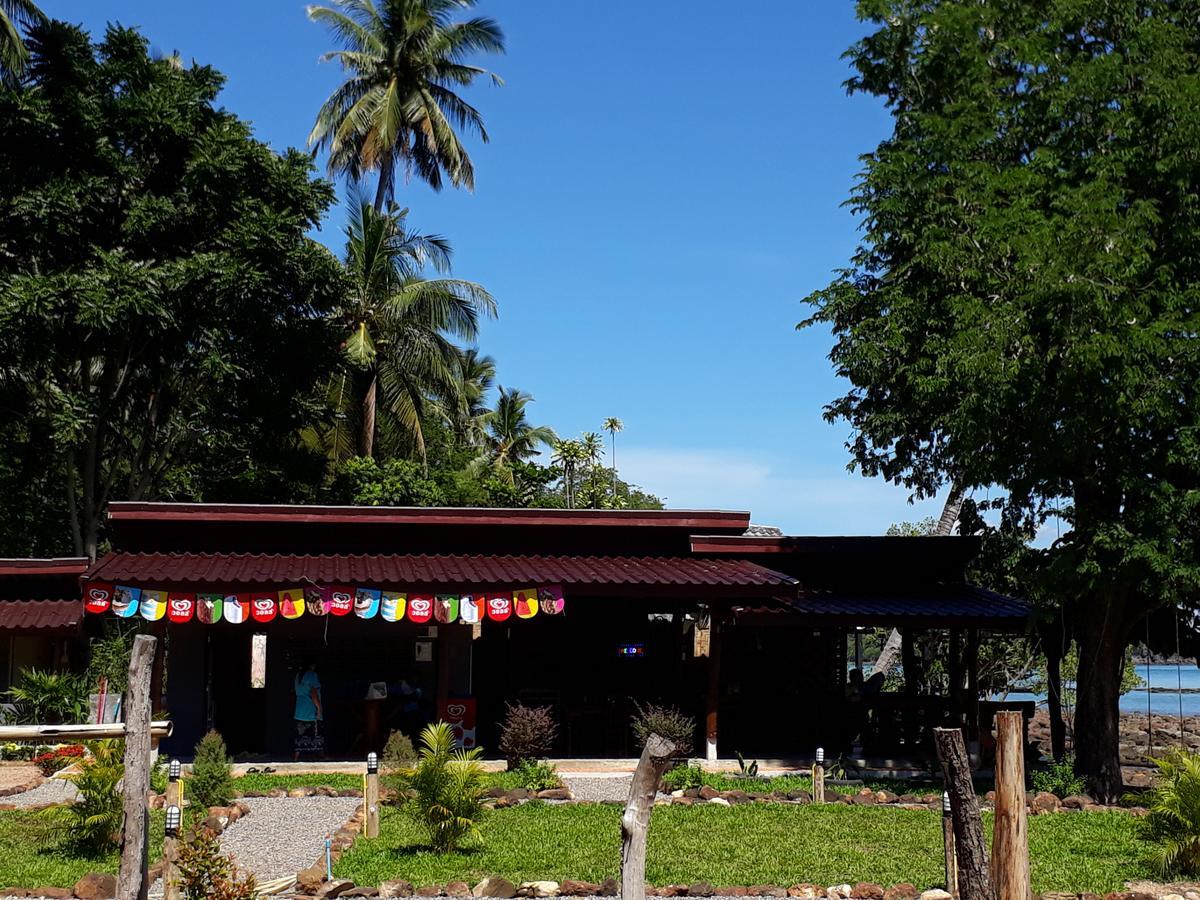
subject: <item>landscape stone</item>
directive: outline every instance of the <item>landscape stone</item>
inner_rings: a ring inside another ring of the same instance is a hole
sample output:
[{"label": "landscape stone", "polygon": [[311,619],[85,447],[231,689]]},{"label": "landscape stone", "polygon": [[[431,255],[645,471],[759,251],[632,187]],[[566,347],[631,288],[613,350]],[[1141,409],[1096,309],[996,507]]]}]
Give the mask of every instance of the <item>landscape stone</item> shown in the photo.
[{"label": "landscape stone", "polygon": [[751,796],[744,791],[738,790],[730,790],[722,793],[721,796],[731,804],[743,804],[751,801]]},{"label": "landscape stone", "polygon": [[[560,896],[585,897],[597,895],[601,886],[593,883],[577,880],[568,879],[560,882],[559,892]],[[511,897],[515,894],[499,895],[477,895],[478,896],[502,896]]]},{"label": "landscape stone", "polygon": [[511,881],[498,876],[487,876],[474,887],[471,892],[474,897],[481,898],[501,898],[501,900],[508,900],[516,896],[517,888]]},{"label": "landscape stone", "polygon": [[888,888],[884,893],[884,900],[915,900],[920,895],[915,886],[910,883],[901,883]]},{"label": "landscape stone", "polygon": [[351,880],[345,879],[338,879],[324,884],[317,892],[316,897],[320,900],[331,900],[340,896],[345,892],[355,887],[355,883]]},{"label": "landscape stone", "polygon": [[1062,807],[1066,809],[1071,809],[1082,810],[1093,804],[1089,797],[1078,795],[1071,795],[1062,799]]},{"label": "landscape stone", "polygon": [[537,798],[543,800],[551,800],[568,801],[573,799],[573,795],[567,788],[552,788],[540,791],[536,795]]},{"label": "landscape stone", "polygon": [[70,900],[72,894],[70,890],[62,888],[45,886],[33,889],[30,895],[49,900]]},{"label": "landscape stone", "polygon": [[707,801],[711,801],[720,797],[720,793],[710,786],[708,785],[704,785],[698,790],[697,795],[700,798]]},{"label": "landscape stone", "polygon": [[353,888],[341,894],[341,898],[354,897],[378,897],[380,892],[378,888],[363,886]]},{"label": "landscape stone", "polygon": [[745,886],[731,886],[720,890],[719,893],[721,896],[732,897],[744,897],[749,896],[750,890]]},{"label": "landscape stone", "polygon": [[324,869],[315,865],[298,872],[296,876],[297,890],[308,895],[314,895],[320,888],[324,881]]},{"label": "landscape stone", "polygon": [[787,897],[787,890],[780,886],[761,884],[759,885],[754,885],[749,888],[749,892],[750,896],[785,898]]},{"label": "landscape stone", "polygon": [[715,895],[715,889],[709,882],[697,882],[688,886],[688,895],[692,897],[711,897]]},{"label": "landscape stone", "polygon": [[884,890],[881,885],[873,883],[859,882],[854,885],[851,892],[851,897],[863,900],[883,900],[884,896]]},{"label": "landscape stone", "polygon": [[603,880],[595,896],[608,897],[616,897],[619,893],[619,883],[614,878],[610,878]]},{"label": "landscape stone", "polygon": [[538,898],[555,897],[559,894],[559,883],[554,881],[532,881],[528,882],[523,882],[518,889],[518,896],[525,896]]},{"label": "landscape stone", "polygon": [[1030,805],[1035,812],[1049,812],[1058,810],[1062,804],[1058,797],[1051,792],[1041,791],[1036,793],[1030,802]]},{"label": "landscape stone", "polygon": [[728,807],[732,805],[729,800],[728,800],[723,797],[717,796],[708,800],[709,803],[715,805]]},{"label": "landscape stone", "polygon": [[445,892],[447,896],[456,897],[464,897],[471,896],[471,889],[470,885],[462,881],[455,881],[447,884],[445,888]]},{"label": "landscape stone", "polygon": [[849,884],[830,885],[826,890],[826,896],[832,900],[845,900],[851,896],[852,888]]},{"label": "landscape stone", "polygon": [[952,895],[948,892],[942,889],[931,889],[925,891],[920,894],[920,900],[953,900]]},{"label": "landscape stone", "polygon": [[421,897],[438,897],[442,896],[443,892],[440,886],[436,885],[425,885],[417,888],[413,893],[414,896]]},{"label": "landscape stone", "polygon": [[413,895],[413,885],[409,882],[405,880],[391,880],[382,883],[379,887],[379,897],[388,900],[395,900],[395,898],[406,898]]},{"label": "landscape stone", "polygon": [[117,881],[116,876],[108,873],[89,873],[76,882],[71,893],[80,900],[111,900],[116,897]]},{"label": "landscape stone", "polygon": [[658,889],[657,894],[658,896],[671,898],[676,897],[683,897],[688,896],[688,885],[675,884],[664,886]]}]

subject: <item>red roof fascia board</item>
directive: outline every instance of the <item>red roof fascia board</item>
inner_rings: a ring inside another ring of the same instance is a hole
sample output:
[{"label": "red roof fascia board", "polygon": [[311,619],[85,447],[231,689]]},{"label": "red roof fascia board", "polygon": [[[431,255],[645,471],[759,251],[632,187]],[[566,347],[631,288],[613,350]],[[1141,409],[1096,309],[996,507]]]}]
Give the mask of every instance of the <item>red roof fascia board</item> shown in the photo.
[{"label": "red roof fascia board", "polygon": [[57,558],[55,559],[0,559],[0,576],[34,576],[49,575],[60,576],[79,575],[86,571],[90,561],[86,558]]},{"label": "red roof fascia board", "polygon": [[490,555],[321,555],[182,553],[116,553],[108,554],[86,573],[86,580],[168,586],[223,586],[269,584],[285,587],[294,583],[351,583],[414,589],[441,586],[462,589],[557,584],[575,588],[620,589],[624,596],[645,588],[654,594],[684,595],[693,590],[730,596],[794,596],[797,580],[746,560],[669,557],[494,556]]},{"label": "red roof fascia board", "polygon": [[198,504],[115,502],[109,506],[109,518],[114,521],[150,521],[247,523],[344,524],[369,523],[431,525],[484,525],[661,527],[693,530],[714,529],[744,529],[749,526],[750,512],[713,510],[574,510],[548,509],[456,508]]},{"label": "red roof fascia board", "polygon": [[37,599],[35,600],[0,600],[0,631],[27,631],[70,630],[76,628],[85,614],[82,599]]}]

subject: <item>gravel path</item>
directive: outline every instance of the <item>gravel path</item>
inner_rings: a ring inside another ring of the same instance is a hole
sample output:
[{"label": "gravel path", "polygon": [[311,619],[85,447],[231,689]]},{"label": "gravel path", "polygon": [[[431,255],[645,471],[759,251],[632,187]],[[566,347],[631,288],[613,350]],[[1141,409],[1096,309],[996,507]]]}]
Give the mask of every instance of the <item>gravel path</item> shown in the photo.
[{"label": "gravel path", "polygon": [[72,801],[76,798],[77,792],[73,784],[63,778],[48,780],[32,790],[0,798],[0,803],[9,803],[24,807]]},{"label": "gravel path", "polygon": [[575,776],[568,774],[559,775],[567,788],[571,790],[577,800],[600,801],[627,801],[632,778],[630,774],[623,774],[611,776]]},{"label": "gravel path", "polygon": [[350,818],[361,803],[358,798],[311,797],[302,799],[282,798],[245,798],[252,813],[229,826],[221,838],[221,845],[240,868],[253,872],[260,883],[295,873],[311,865],[324,851],[324,835],[334,832]]}]

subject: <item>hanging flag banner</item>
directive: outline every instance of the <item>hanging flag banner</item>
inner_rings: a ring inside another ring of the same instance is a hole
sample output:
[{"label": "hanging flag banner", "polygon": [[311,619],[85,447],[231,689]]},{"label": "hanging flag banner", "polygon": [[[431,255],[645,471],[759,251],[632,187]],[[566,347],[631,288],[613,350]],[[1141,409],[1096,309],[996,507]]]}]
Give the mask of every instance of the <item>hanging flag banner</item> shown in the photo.
[{"label": "hanging flag banner", "polygon": [[113,595],[113,588],[111,584],[95,583],[89,585],[85,592],[85,609],[88,613],[101,614],[108,611],[111,606]]},{"label": "hanging flag banner", "polygon": [[355,593],[354,610],[356,616],[363,619],[371,619],[377,615],[381,604],[382,592],[377,589],[358,587]]},{"label": "hanging flag banner", "polygon": [[515,614],[521,619],[528,619],[536,616],[538,611],[537,588],[527,588],[512,592]]},{"label": "hanging flag banner", "polygon": [[400,592],[381,591],[380,610],[381,619],[388,622],[395,622],[403,619],[405,613],[407,594]]},{"label": "hanging flag banner", "polygon": [[278,592],[279,614],[289,620],[298,618],[305,613],[305,593],[304,588],[298,587]]},{"label": "hanging flag banner", "polygon": [[328,614],[331,602],[331,589],[326,586],[314,586],[305,588],[305,599],[306,611],[309,615],[318,616],[323,616]]},{"label": "hanging flag banner", "polygon": [[354,603],[354,589],[344,586],[335,586],[331,590],[329,611],[331,615],[338,616],[343,616],[347,615],[352,611]]},{"label": "hanging flag banner", "polygon": [[223,595],[218,593],[201,593],[197,595],[196,617],[199,622],[206,624],[214,624],[221,621],[223,609]]},{"label": "hanging flag banner", "polygon": [[257,592],[251,595],[251,616],[254,622],[264,623],[273,620],[277,614],[277,602],[275,593],[265,593]]},{"label": "hanging flag banner", "polygon": [[434,619],[440,624],[447,624],[457,621],[459,612],[459,599],[458,595],[441,594],[436,596],[434,608]]},{"label": "hanging flag banner", "polygon": [[245,593],[223,594],[222,601],[222,617],[225,621],[235,624],[241,624],[251,619],[250,595]]},{"label": "hanging flag banner", "polygon": [[478,624],[484,617],[484,601],[481,595],[473,594],[465,594],[460,597],[459,606],[459,620],[464,624]]},{"label": "hanging flag banner", "polygon": [[190,621],[194,617],[197,596],[193,593],[170,592],[167,603],[167,618],[171,623],[180,624]]},{"label": "hanging flag banner", "polygon": [[512,596],[509,594],[502,594],[492,593],[488,595],[486,603],[487,607],[487,614],[490,619],[494,621],[506,621],[512,614]]},{"label": "hanging flag banner", "polygon": [[143,619],[150,621],[158,621],[163,618],[166,608],[167,592],[162,590],[154,590],[142,589],[140,605],[140,614]]},{"label": "hanging flag banner", "polygon": [[420,624],[429,622],[433,614],[434,600],[429,594],[414,594],[409,597],[407,607],[407,614],[409,621]]},{"label": "hanging flag banner", "polygon": [[565,607],[565,599],[561,585],[552,585],[545,587],[539,588],[537,594],[539,607],[542,612],[549,615],[554,615],[562,613]]},{"label": "hanging flag banner", "polygon": [[114,587],[111,608],[116,615],[123,618],[130,618],[137,615],[140,602],[141,588],[118,585]]}]

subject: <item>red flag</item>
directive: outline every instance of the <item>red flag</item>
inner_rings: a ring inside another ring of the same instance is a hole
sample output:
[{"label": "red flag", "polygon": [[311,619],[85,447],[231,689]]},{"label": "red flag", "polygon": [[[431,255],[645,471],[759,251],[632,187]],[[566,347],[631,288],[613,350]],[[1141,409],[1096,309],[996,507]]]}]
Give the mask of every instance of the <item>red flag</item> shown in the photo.
[{"label": "red flag", "polygon": [[513,613],[513,604],[511,594],[496,592],[489,592],[487,599],[487,616],[494,621],[506,621]]},{"label": "red flag", "polygon": [[107,612],[111,605],[113,590],[112,584],[106,583],[91,583],[85,589],[85,610],[89,613],[98,614]]},{"label": "red flag", "polygon": [[409,620],[419,624],[428,622],[433,614],[434,601],[430,594],[409,594],[407,614]]},{"label": "red flag", "polygon": [[252,595],[251,604],[251,614],[254,621],[262,623],[271,621],[277,615],[277,603],[275,593],[257,592]]},{"label": "red flag", "polygon": [[352,587],[344,586],[334,586],[331,590],[331,597],[330,614],[337,616],[345,616],[352,612],[354,603],[355,592]]},{"label": "red flag", "polygon": [[195,593],[189,592],[170,592],[167,604],[167,619],[173,623],[184,623],[190,621],[195,613],[196,599]]}]

